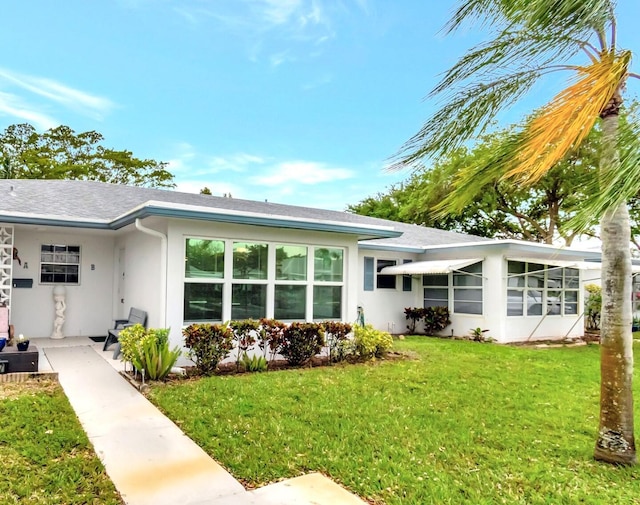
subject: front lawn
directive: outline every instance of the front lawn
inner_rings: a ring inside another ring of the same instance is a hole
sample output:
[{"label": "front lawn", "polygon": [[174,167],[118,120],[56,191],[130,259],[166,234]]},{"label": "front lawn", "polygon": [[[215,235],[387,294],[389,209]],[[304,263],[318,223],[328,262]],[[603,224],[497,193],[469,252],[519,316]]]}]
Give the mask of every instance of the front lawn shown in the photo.
[{"label": "front lawn", "polygon": [[376,503],[397,504],[540,504],[611,503],[640,504],[640,468],[615,468],[591,460],[598,424],[599,348],[592,346],[541,350],[416,337],[395,343],[395,348],[413,352],[413,359],[370,364],[215,377],[152,387],[150,397],[192,438],[247,485],[258,486],[271,481],[312,471],[323,472],[359,495]]},{"label": "front lawn", "polygon": [[123,503],[92,448],[59,384],[51,381],[35,381],[24,383],[0,383],[0,500],[1,504],[40,505],[104,504],[115,505]]}]

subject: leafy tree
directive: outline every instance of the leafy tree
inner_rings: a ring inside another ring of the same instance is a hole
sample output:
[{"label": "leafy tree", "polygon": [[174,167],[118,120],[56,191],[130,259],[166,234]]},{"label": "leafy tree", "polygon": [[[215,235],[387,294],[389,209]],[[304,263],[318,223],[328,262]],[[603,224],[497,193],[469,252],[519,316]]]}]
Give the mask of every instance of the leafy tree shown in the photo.
[{"label": "leafy tree", "polygon": [[[434,210],[453,189],[455,180],[467,167],[487,163],[501,143],[507,141],[514,133],[510,130],[485,135],[472,147],[462,146],[448,153],[427,169],[417,169],[405,183],[391,187],[388,193],[370,197],[357,204],[347,207],[350,212],[488,237],[503,238],[513,238],[550,244],[560,236],[569,246],[579,231],[566,226],[578,206],[588,196],[575,191],[582,177],[592,176],[597,170],[597,143],[601,132],[595,128],[580,147],[570,152],[529,189],[509,180],[493,181],[473,187],[473,197],[468,205],[456,212],[439,213]],[[595,221],[583,233],[592,234]]]},{"label": "leafy tree", "polygon": [[163,188],[174,188],[173,176],[166,168],[167,164],[150,159],[138,159],[128,150],[119,151],[102,146],[103,136],[95,131],[90,131],[76,134],[69,126],[61,126],[39,133],[30,124],[17,124],[7,127],[0,135],[0,167],[2,178],[29,179],[71,179],[90,180],[127,185]]},{"label": "leafy tree", "polygon": [[[633,417],[632,379],[633,359],[631,324],[631,292],[630,225],[627,204],[640,191],[640,125],[625,119],[622,95],[629,77],[640,77],[630,72],[631,53],[616,46],[615,0],[465,0],[456,10],[447,27],[450,33],[468,21],[478,20],[494,30],[492,39],[470,50],[445,75],[431,94],[446,93],[447,101],[404,146],[398,164],[411,167],[424,158],[443,156],[486,131],[498,110],[507,108],[533,88],[535,83],[552,72],[567,71],[573,75],[568,85],[534,115],[522,122],[516,133],[506,141],[483,163],[466,168],[454,181],[453,189],[438,209],[458,212],[472,201],[475,187],[506,180],[529,186],[539,180],[571,150],[579,147],[600,119],[602,131],[598,176],[583,179],[576,191],[593,196],[583,202],[570,225],[584,229],[596,215],[600,218],[602,247],[601,379],[600,424],[595,449],[595,459],[618,464],[636,463]],[[579,56],[586,58],[580,65]]]},{"label": "leafy tree", "polygon": [[205,186],[205,187],[200,190],[200,194],[205,195],[212,195],[210,188]]}]

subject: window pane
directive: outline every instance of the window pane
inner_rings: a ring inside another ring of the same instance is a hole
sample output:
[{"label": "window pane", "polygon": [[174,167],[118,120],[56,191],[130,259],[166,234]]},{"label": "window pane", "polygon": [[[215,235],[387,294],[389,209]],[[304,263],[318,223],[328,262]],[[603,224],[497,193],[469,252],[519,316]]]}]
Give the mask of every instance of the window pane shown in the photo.
[{"label": "window pane", "polygon": [[232,287],[232,301],[231,318],[234,320],[251,319],[258,319],[266,317],[266,290],[267,286],[264,284],[234,284]]},{"label": "window pane", "polygon": [[377,266],[376,268],[378,273],[377,278],[377,288],[384,289],[396,289],[396,275],[384,275],[379,272],[384,268],[390,266],[396,266],[396,260],[386,260],[378,259],[377,262]]},{"label": "window pane", "polygon": [[422,282],[423,286],[448,286],[448,275],[444,274],[423,275]]},{"label": "window pane", "polygon": [[364,291],[373,291],[374,287],[374,258],[370,257],[364,257]]},{"label": "window pane", "polygon": [[267,268],[268,248],[267,244],[259,243],[233,242],[233,279],[267,279]]},{"label": "window pane", "polygon": [[527,290],[527,315],[542,315],[542,290]]},{"label": "window pane", "polygon": [[561,315],[562,309],[562,291],[547,291],[547,311],[549,315]]},{"label": "window pane", "polygon": [[553,270],[548,270],[548,282],[547,287],[550,289],[561,289],[563,286],[563,269],[557,269]]},{"label": "window pane", "polygon": [[507,290],[507,316],[523,316],[523,298],[524,292],[519,290]]},{"label": "window pane", "polygon": [[565,287],[571,289],[579,289],[579,270],[571,268],[564,269],[565,273]]},{"label": "window pane", "polygon": [[184,304],[184,321],[190,321],[194,322],[201,321],[218,321],[222,320],[222,284],[188,283],[185,283]]},{"label": "window pane", "polygon": [[343,282],[343,258],[344,252],[342,249],[334,248],[315,248],[314,253],[314,280],[318,281],[337,282]]},{"label": "window pane", "polygon": [[[412,276],[410,275],[403,275],[402,280],[402,290],[405,292],[411,292],[412,290]],[[403,264],[411,263],[413,261],[405,259],[404,261],[403,259]]]},{"label": "window pane", "polygon": [[578,315],[578,291],[565,291],[564,296],[565,297],[564,302],[564,315]]},{"label": "window pane", "polygon": [[525,274],[525,263],[521,262],[513,261],[508,261],[508,286],[513,287],[524,287],[525,281],[524,272]]},{"label": "window pane", "polygon": [[302,320],[306,319],[306,285],[275,285],[275,297],[274,318],[282,320],[295,319]]},{"label": "window pane", "polygon": [[313,319],[341,319],[342,315],[341,303],[342,295],[342,286],[314,286],[313,291]]},{"label": "window pane", "polygon": [[223,241],[215,240],[193,239],[186,239],[185,277],[190,278],[224,278],[224,257],[225,245]]},{"label": "window pane", "polygon": [[482,314],[482,289],[454,289],[454,313],[477,314]]},{"label": "window pane", "polygon": [[538,272],[536,273],[527,275],[527,287],[544,289],[544,272]]},{"label": "window pane", "polygon": [[295,246],[281,245],[276,247],[276,280],[298,280],[303,281],[307,279],[307,248],[302,246]]},{"label": "window pane", "polygon": [[424,299],[423,306],[424,308],[441,306],[442,307],[448,307],[448,288],[441,289],[435,288],[424,288]]},{"label": "window pane", "polygon": [[453,277],[453,286],[482,286],[482,278],[481,276],[465,274],[464,273],[454,272]]}]

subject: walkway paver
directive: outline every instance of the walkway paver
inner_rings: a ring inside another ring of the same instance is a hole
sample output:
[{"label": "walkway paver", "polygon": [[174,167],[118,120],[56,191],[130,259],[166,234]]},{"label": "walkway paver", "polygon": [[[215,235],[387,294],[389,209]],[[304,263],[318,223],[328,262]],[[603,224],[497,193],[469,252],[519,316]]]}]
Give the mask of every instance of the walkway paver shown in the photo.
[{"label": "walkway paver", "polygon": [[218,497],[247,493],[242,485],[212,459],[154,406],[140,394],[89,346],[79,347],[61,347],[45,349],[45,354],[53,369],[58,371],[61,384],[110,477],[128,505],[182,505],[203,504]]},{"label": "walkway paver", "polygon": [[92,346],[47,347],[43,345],[47,363],[42,364],[58,372],[61,385],[112,481],[128,505],[366,505],[363,501],[350,493],[325,476],[315,473],[269,485],[253,491],[248,491],[134,388]]}]

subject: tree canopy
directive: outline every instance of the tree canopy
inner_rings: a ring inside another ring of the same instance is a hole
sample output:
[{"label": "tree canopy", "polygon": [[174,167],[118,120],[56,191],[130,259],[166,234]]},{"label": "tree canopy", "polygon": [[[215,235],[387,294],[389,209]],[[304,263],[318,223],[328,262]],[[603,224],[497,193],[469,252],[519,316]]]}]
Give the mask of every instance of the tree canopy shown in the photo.
[{"label": "tree canopy", "polygon": [[100,133],[93,131],[77,133],[69,127],[62,125],[39,134],[31,124],[15,124],[6,128],[0,135],[0,168],[3,178],[28,179],[69,179],[90,180],[127,185],[161,188],[174,188],[173,176],[166,168],[168,163],[147,159],[141,159],[134,157],[132,152],[127,150],[116,150],[100,145],[104,138]]},{"label": "tree canopy", "polygon": [[[461,146],[447,153],[430,167],[416,169],[406,182],[391,187],[387,193],[368,198],[347,208],[351,212],[494,238],[513,238],[550,244],[560,238],[569,246],[579,232],[567,225],[584,199],[588,196],[576,190],[584,177],[597,177],[599,129],[593,129],[579,148],[573,149],[548,172],[530,187],[525,187],[510,180],[490,181],[472,188],[473,194],[465,207],[447,213],[437,212],[438,205],[454,190],[454,183],[459,173],[471,167],[487,163],[503,142],[509,142],[514,133],[513,128],[495,133],[483,135],[472,147]],[[596,218],[579,233],[591,235],[595,233],[594,226],[597,222]]]}]

